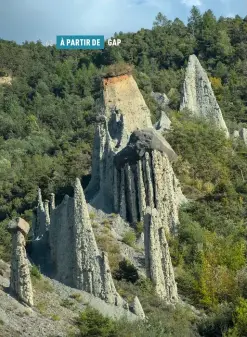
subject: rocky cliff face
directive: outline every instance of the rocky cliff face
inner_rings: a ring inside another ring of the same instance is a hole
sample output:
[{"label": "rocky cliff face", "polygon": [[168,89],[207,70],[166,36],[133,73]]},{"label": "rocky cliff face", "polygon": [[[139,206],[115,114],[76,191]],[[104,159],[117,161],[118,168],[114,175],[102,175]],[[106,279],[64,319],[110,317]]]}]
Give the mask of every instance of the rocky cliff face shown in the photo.
[{"label": "rocky cliff face", "polygon": [[85,192],[87,197],[93,205],[111,213],[113,206],[113,189],[112,191],[114,173],[113,160],[114,155],[127,145],[131,133],[136,130],[145,128],[152,127],[150,112],[141,94],[133,77],[129,75],[123,75],[103,80],[103,95],[98,108],[100,112],[99,124],[97,126],[95,136],[92,163],[92,178]]},{"label": "rocky cliff face", "polygon": [[[48,231],[50,254],[54,278],[67,285],[87,292],[102,299],[107,303],[121,307],[128,310],[128,303],[117,293],[110,270],[107,254],[104,252],[99,252],[92,228],[87,205],[82,187],[79,179],[76,179],[74,187],[74,198],[66,196],[61,204],[54,208],[54,198],[52,198],[49,217],[50,219],[50,225]],[[35,223],[40,223],[41,220],[44,221],[42,213],[37,213],[37,217]],[[38,202],[42,203],[41,195]],[[41,216],[41,219],[37,218]]]},{"label": "rocky cliff face", "polygon": [[146,267],[147,275],[153,282],[155,286],[156,291],[159,297],[164,300],[168,303],[176,303],[178,300],[177,286],[175,280],[173,268],[169,251],[168,243],[167,242],[164,228],[158,212],[155,208],[148,207],[146,210],[144,220],[144,233],[145,251]]},{"label": "rocky cliff face", "polygon": [[[114,161],[115,165],[114,172],[114,200],[115,212],[118,213],[129,222],[133,224],[143,220],[145,210],[147,206],[158,209],[163,226],[169,231],[175,233],[179,222],[178,215],[178,210],[181,203],[185,201],[178,181],[175,176],[168,157],[174,158],[175,154],[166,142],[157,143],[154,141],[162,139],[158,133],[159,139],[154,138],[158,134],[153,130],[148,130],[138,131],[140,138],[131,136],[130,141],[126,147],[115,156]],[[151,136],[152,142],[147,142],[148,136]]]},{"label": "rocky cliff face", "polygon": [[132,76],[125,75],[104,80],[104,91],[101,106],[101,118],[96,131],[93,154],[92,171],[92,178],[86,190],[86,195],[92,205],[106,211],[119,213],[123,218],[131,223],[135,223],[143,219],[143,212],[147,206],[154,206],[158,208],[164,223],[168,228],[175,228],[178,221],[178,206],[184,199],[178,182],[173,172],[170,161],[177,159],[173,150],[163,137],[152,127],[150,112]]},{"label": "rocky cliff face", "polygon": [[22,302],[30,306],[33,306],[33,293],[28,261],[25,248],[26,242],[25,236],[29,233],[29,225],[24,219],[18,218],[9,223],[8,228],[12,235],[12,255],[11,264],[10,287],[10,292],[15,296]]},{"label": "rocky cliff face", "polygon": [[181,103],[180,110],[188,109],[196,116],[205,118],[211,122],[224,131],[227,137],[229,137],[229,133],[224,120],[219,106],[216,99],[206,72],[202,67],[199,61],[195,55],[190,55],[183,87],[182,101]]},{"label": "rocky cliff face", "polygon": [[[124,75],[104,80],[103,85],[103,96],[98,108],[100,112],[97,118],[97,123],[93,152],[92,177],[86,192],[90,205],[107,213],[119,213],[122,219],[134,226],[145,218],[145,249],[147,273],[155,284],[158,295],[169,303],[176,302],[177,298],[176,286],[167,243],[165,236],[165,231],[176,232],[179,221],[178,212],[180,204],[186,201],[171,166],[171,162],[176,160],[177,156],[167,141],[152,126],[150,113],[132,75]],[[117,293],[110,270],[107,254],[98,250],[88,212],[88,207],[79,179],[77,179],[74,188],[74,198],[65,196],[63,202],[55,208],[54,194],[49,202],[43,203],[40,189],[38,195],[38,205],[33,224],[34,246],[35,251],[35,242],[40,242],[39,246],[43,245],[43,252],[50,251],[45,260],[51,263],[54,278],[65,284],[75,288],[83,290],[109,303],[128,310],[128,304]],[[139,301],[136,297],[134,303],[130,308],[141,318],[145,316]],[[147,207],[157,210],[157,215],[152,212],[148,221],[146,211]],[[156,243],[158,248],[158,253],[155,248]]]}]

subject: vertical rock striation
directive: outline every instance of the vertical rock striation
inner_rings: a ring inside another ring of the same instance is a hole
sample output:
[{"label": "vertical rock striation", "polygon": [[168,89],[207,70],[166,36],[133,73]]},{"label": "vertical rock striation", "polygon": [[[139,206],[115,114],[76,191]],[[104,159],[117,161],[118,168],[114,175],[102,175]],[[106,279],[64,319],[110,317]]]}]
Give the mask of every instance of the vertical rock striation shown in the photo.
[{"label": "vertical rock striation", "polygon": [[10,288],[10,292],[14,294],[19,300],[30,306],[33,306],[33,293],[31,280],[28,261],[25,248],[26,242],[25,237],[29,231],[29,225],[24,219],[18,218],[9,223],[8,228],[12,235],[12,254],[11,265]]},{"label": "vertical rock striation", "polygon": [[183,92],[182,101],[180,107],[180,111],[187,109],[196,116],[205,118],[216,126],[224,131],[227,137],[229,137],[229,133],[227,127],[223,118],[222,113],[218,104],[206,72],[201,65],[199,61],[195,55],[190,55],[185,78],[183,86]]},{"label": "vertical rock striation", "polygon": [[[103,80],[104,87],[102,100],[99,105],[100,116],[98,116],[98,123],[95,137],[92,162],[92,178],[85,192],[87,198],[93,206],[109,213],[114,212],[120,214],[122,218],[133,224],[142,220],[146,206],[157,207],[163,222],[170,229],[175,230],[178,219],[178,207],[185,200],[183,196],[177,180],[174,175],[170,162],[176,159],[176,154],[161,134],[152,127],[150,112],[132,76],[124,75]],[[166,96],[154,93],[154,97],[159,101],[161,106],[167,106],[168,100]]]},{"label": "vertical rock striation", "polygon": [[170,161],[176,158],[176,155],[164,138],[153,129],[146,129],[132,133],[130,140],[126,147],[119,152],[114,158],[114,164],[118,172],[118,178],[114,183],[114,199],[115,211],[120,213],[121,216],[131,223],[135,223],[142,220],[146,206],[158,209],[161,220],[165,228],[175,234],[179,221],[178,216],[178,212],[180,204],[186,201],[172,168]]},{"label": "vertical rock striation", "polygon": [[145,255],[147,277],[149,277],[154,283],[157,295],[168,303],[176,303],[178,300],[177,286],[175,280],[173,268],[169,251],[169,249],[165,234],[165,230],[160,219],[159,213],[156,209],[152,209],[148,207],[145,214],[144,219],[144,233]]}]

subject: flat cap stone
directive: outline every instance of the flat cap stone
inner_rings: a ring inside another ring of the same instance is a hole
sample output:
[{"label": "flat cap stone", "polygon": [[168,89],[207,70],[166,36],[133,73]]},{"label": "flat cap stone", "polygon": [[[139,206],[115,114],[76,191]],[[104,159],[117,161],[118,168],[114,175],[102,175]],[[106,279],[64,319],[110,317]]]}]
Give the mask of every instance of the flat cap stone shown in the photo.
[{"label": "flat cap stone", "polygon": [[28,234],[28,233],[30,229],[30,225],[23,219],[19,217],[18,218],[11,220],[8,225],[8,230],[12,232],[12,231],[16,231],[21,230],[24,234]]},{"label": "flat cap stone", "polygon": [[168,156],[169,160],[174,160],[178,157],[170,145],[165,139],[162,135],[152,128],[146,128],[146,129],[134,131],[131,135],[128,143],[126,147],[119,152],[114,158],[114,163],[117,168],[123,167],[126,163],[133,164],[137,161],[144,156],[145,152],[151,152],[152,150],[156,150],[164,153]]}]

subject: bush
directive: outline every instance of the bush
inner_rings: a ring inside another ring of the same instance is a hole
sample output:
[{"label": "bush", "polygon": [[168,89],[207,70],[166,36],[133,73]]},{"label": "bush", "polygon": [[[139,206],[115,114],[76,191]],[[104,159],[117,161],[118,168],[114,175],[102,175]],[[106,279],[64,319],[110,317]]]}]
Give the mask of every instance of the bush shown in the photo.
[{"label": "bush", "polygon": [[42,277],[40,270],[36,265],[32,265],[30,273],[31,273],[31,276],[35,277],[35,278],[40,280]]},{"label": "bush", "polygon": [[136,236],[134,232],[130,230],[131,231],[128,231],[125,233],[123,238],[122,241],[126,244],[132,247],[134,246],[136,240]]},{"label": "bush", "polygon": [[224,303],[216,308],[216,310],[212,313],[211,313],[205,318],[200,321],[198,325],[198,330],[201,335],[205,337],[222,337],[223,334],[226,333],[229,328],[233,326],[232,318],[233,310],[233,306],[228,304],[229,303]]},{"label": "bush", "polygon": [[68,299],[63,299],[60,304],[62,306],[66,308],[71,309],[74,305],[73,301],[72,301]]},{"label": "bush", "polygon": [[124,62],[119,62],[106,67],[105,68],[103,72],[103,77],[113,77],[127,74],[131,74],[134,68],[134,66],[126,63]]},{"label": "bush", "polygon": [[85,311],[81,312],[79,316],[76,321],[76,325],[77,325],[80,331],[80,337],[117,337],[116,330],[116,326],[114,322],[114,321],[107,317],[105,317],[95,309],[88,307]]},{"label": "bush", "polygon": [[135,226],[137,234],[141,235],[139,234],[143,233],[144,228],[144,224],[143,221],[140,221],[136,223],[136,228]]},{"label": "bush", "polygon": [[59,321],[60,320],[60,316],[55,314],[51,316],[51,319],[54,321]]},{"label": "bush", "polygon": [[125,259],[119,263],[119,269],[114,272],[114,278],[118,279],[116,280],[121,280],[123,279],[129,282],[135,283],[139,278],[137,270],[133,264],[129,261]]}]

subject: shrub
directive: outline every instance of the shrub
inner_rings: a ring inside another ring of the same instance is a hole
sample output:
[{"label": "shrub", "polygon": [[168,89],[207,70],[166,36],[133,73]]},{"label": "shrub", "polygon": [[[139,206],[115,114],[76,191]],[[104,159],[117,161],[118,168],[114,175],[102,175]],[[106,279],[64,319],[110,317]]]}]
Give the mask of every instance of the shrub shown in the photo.
[{"label": "shrub", "polygon": [[60,303],[60,305],[64,307],[69,309],[73,307],[74,305],[74,304],[71,300],[67,299],[63,299]]},{"label": "shrub", "polygon": [[126,244],[132,247],[134,246],[136,240],[136,236],[134,232],[130,230],[125,233],[123,238],[122,241]]},{"label": "shrub", "polygon": [[211,313],[206,317],[201,320],[198,325],[198,330],[201,335],[205,337],[220,337],[233,325],[232,318],[233,310],[233,306],[228,304],[229,303],[225,303],[217,307],[215,311]]},{"label": "shrub", "polygon": [[96,216],[95,213],[91,212],[89,214],[90,219],[93,220],[94,220]]},{"label": "shrub", "polygon": [[113,77],[132,73],[134,67],[133,66],[133,65],[128,64],[124,62],[119,62],[106,67],[105,68],[103,72],[103,77]]},{"label": "shrub", "polygon": [[76,324],[78,327],[80,331],[80,337],[117,337],[116,328],[115,322],[109,318],[104,316],[95,309],[89,307],[84,310],[86,311],[81,312],[79,316],[76,320]]},{"label": "shrub", "polygon": [[31,273],[31,276],[35,277],[37,279],[41,279],[42,277],[40,270],[36,265],[32,265],[30,273]]},{"label": "shrub", "polygon": [[135,283],[139,278],[137,270],[133,264],[129,261],[125,259],[119,263],[119,269],[114,272],[114,278],[117,278],[115,279],[120,280],[125,279],[125,280],[130,282]]},{"label": "shrub", "polygon": [[143,233],[144,228],[144,224],[143,221],[140,221],[136,223],[136,230],[137,234],[141,235],[139,234]]},{"label": "shrub", "polygon": [[75,301],[81,302],[82,300],[82,295],[79,293],[73,293],[75,294],[71,294],[70,297],[71,298],[77,300]]},{"label": "shrub", "polygon": [[60,320],[60,316],[55,314],[51,316],[51,319],[54,321],[59,321]]}]

